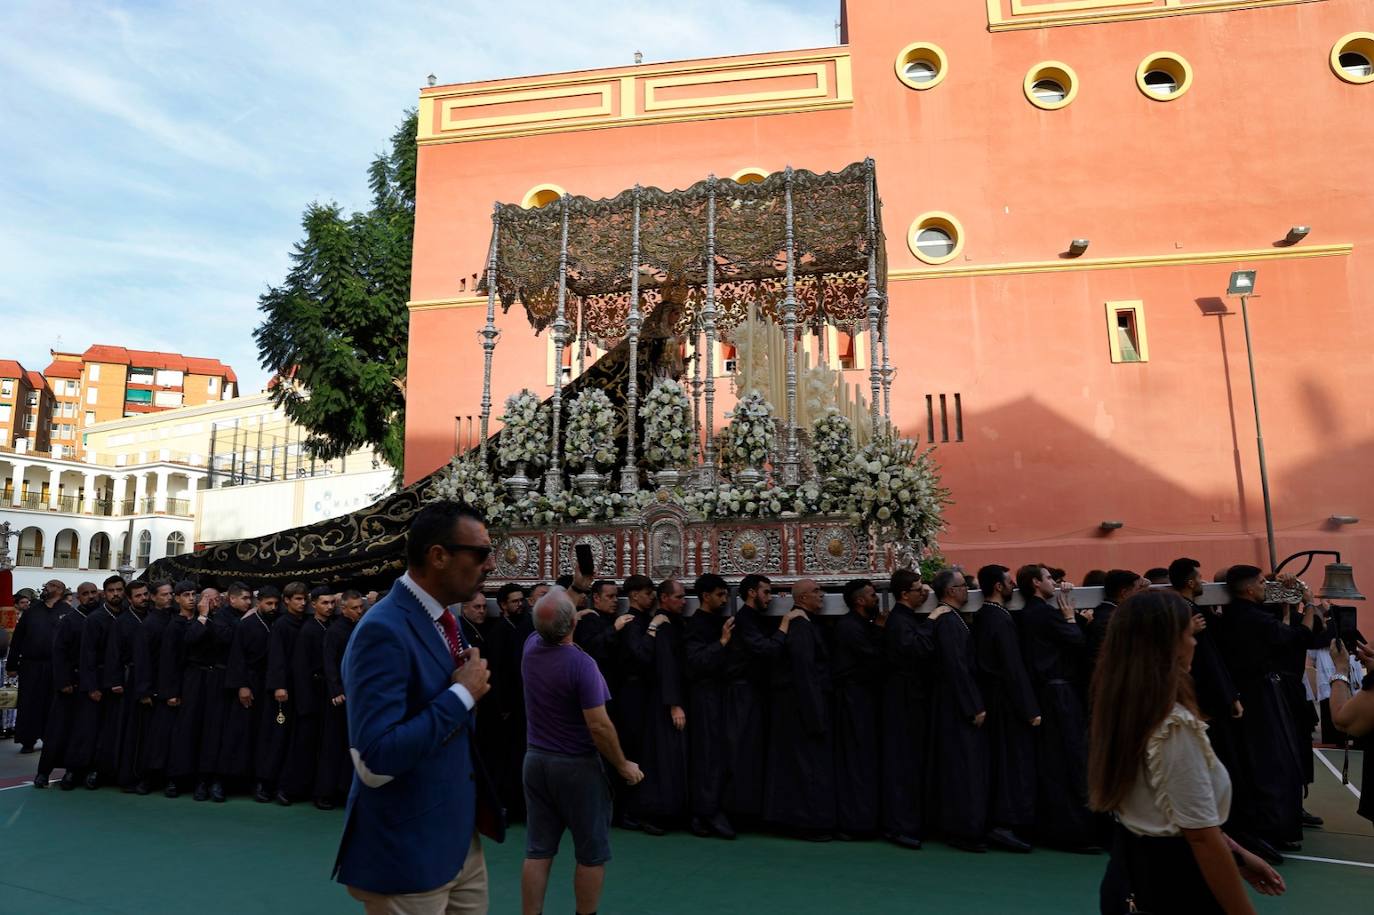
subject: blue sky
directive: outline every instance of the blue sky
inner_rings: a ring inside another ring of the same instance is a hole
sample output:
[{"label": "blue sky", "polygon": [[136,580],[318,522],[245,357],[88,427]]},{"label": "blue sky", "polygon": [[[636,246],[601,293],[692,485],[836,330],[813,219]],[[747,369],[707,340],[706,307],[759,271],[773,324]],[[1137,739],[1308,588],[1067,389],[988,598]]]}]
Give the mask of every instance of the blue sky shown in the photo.
[{"label": "blue sky", "polygon": [[265,383],[252,339],[258,293],[284,277],[303,208],[313,200],[334,200],[351,210],[367,206],[365,170],[432,71],[445,83],[631,63],[636,48],[650,61],[832,44],[839,0],[675,0],[671,3],[534,0],[363,3],[344,0],[180,2],[75,0],[5,0],[0,5],[0,326],[5,336],[0,355],[41,371],[52,348],[80,350],[94,342],[220,358],[236,367],[244,393]]}]

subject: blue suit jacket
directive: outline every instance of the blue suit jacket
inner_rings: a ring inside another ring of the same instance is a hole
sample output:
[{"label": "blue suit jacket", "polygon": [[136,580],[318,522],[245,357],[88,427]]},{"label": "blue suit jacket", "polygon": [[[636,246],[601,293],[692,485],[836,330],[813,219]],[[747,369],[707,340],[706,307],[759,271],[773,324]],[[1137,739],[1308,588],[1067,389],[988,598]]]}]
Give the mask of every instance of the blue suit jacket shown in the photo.
[{"label": "blue suit jacket", "polygon": [[362,764],[355,769],[334,876],[342,884],[381,894],[425,892],[445,884],[460,872],[474,832],[475,780],[470,749],[472,715],[450,688],[454,665],[430,615],[400,582],[363,617],[352,635],[342,665],[351,752]]}]

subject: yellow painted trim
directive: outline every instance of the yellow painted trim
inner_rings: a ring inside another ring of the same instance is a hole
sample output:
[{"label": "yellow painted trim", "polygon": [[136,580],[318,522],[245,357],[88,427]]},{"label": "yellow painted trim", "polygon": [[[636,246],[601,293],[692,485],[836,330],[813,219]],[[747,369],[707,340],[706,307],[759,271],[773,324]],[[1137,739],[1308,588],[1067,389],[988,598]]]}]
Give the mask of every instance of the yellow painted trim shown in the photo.
[{"label": "yellow painted trim", "polygon": [[486,296],[462,296],[453,298],[428,300],[414,300],[407,302],[407,309],[412,312],[421,311],[481,307],[485,307],[488,301]]},{"label": "yellow painted trim", "polygon": [[[918,216],[912,223],[907,234],[907,241],[909,249],[917,258],[927,264],[936,265],[944,264],[957,258],[963,251],[965,239],[962,224],[951,214],[941,211],[931,211]],[[950,253],[941,257],[931,257],[922,253],[917,243],[919,232],[927,228],[941,228],[952,236],[954,247]]]},{"label": "yellow painted trim", "polygon": [[1095,12],[1091,9],[1079,14],[1054,13],[1043,15],[1008,18],[1002,13],[1001,0],[987,0],[989,31],[996,32],[1092,24],[1242,10],[1319,2],[1325,0],[1210,0],[1166,0],[1167,5],[1132,9],[1103,9]]},{"label": "yellow painted trim", "polygon": [[[696,109],[709,107],[829,97],[829,83],[824,62],[812,64],[778,67],[761,67],[745,70],[733,70],[720,73],[711,72],[648,78],[642,81],[645,88],[644,109],[645,113],[683,109]],[[814,76],[816,84],[814,88],[794,90],[774,90],[669,100],[658,100],[657,95],[658,90],[683,86],[717,84],[790,77],[793,76]]]},{"label": "yellow painted trim", "polygon": [[1221,263],[1241,263],[1269,260],[1288,260],[1351,255],[1355,246],[1350,243],[1316,246],[1303,246],[1291,248],[1269,248],[1229,251],[1134,256],[978,265],[962,265],[936,270],[909,268],[889,270],[889,281],[903,281],[1007,275],[1017,275],[1173,266],[1188,266]]},{"label": "yellow painted trim", "polygon": [[757,166],[751,166],[740,169],[730,176],[730,180],[740,183],[753,183],[753,181],[744,181],[743,178],[751,178],[755,181],[760,181],[766,178],[771,173]]},{"label": "yellow painted trim", "polygon": [[[545,206],[566,195],[565,189],[558,185],[549,183],[535,185],[523,196],[521,206],[527,209]],[[546,199],[540,202],[540,198],[547,193],[552,193],[556,196],[551,199]]]},{"label": "yellow painted trim", "polygon": [[[1038,2],[1028,6],[1025,0],[1011,0],[1012,15],[1042,14],[1089,11],[1097,12],[1113,7],[1140,6],[1144,0],[1065,0],[1050,3]],[[1178,0],[1172,0],[1175,4]]]},{"label": "yellow painted trim", "polygon": [[[771,59],[754,56],[747,60],[708,60],[532,78],[497,86],[449,86],[421,89],[420,98],[421,120],[416,142],[421,146],[620,127],[638,124],[657,124],[843,109],[853,107],[852,62],[847,48],[835,48],[793,53]],[[751,78],[814,72],[825,89],[731,95],[664,101],[650,99],[649,81],[659,86],[729,82],[739,74],[759,73]],[[437,105],[440,111],[543,98],[560,98],[600,92],[603,101],[596,113],[557,111],[495,118],[456,122],[451,119],[432,130],[433,118],[423,117]],[[637,108],[637,84],[646,84],[644,109]],[[609,97],[618,93],[620,112],[612,115]],[[827,66],[834,66],[833,97]]]},{"label": "yellow painted trim", "polygon": [[[1026,97],[1031,104],[1044,110],[1051,111],[1059,110],[1066,107],[1076,99],[1079,87],[1077,73],[1068,65],[1059,61],[1044,61],[1033,66],[1029,69],[1023,82],[1023,90]],[[1041,100],[1033,92],[1033,84],[1049,78],[1063,84],[1067,94],[1061,101],[1051,103]]]},{"label": "yellow painted trim", "polygon": [[[1173,101],[1183,96],[1191,87],[1193,80],[1193,70],[1188,61],[1180,55],[1173,52],[1159,51],[1145,57],[1139,66],[1136,75],[1137,86],[1144,95],[1154,101],[1165,102]],[[1146,74],[1155,70],[1161,70],[1169,74],[1175,81],[1177,88],[1173,93],[1166,95],[1157,94],[1145,81]]]},{"label": "yellow painted trim", "polygon": [[[1127,300],[1105,302],[1110,356],[1112,363],[1129,364],[1149,362],[1149,354],[1145,323],[1145,310],[1142,300]],[[1134,313],[1139,360],[1127,360],[1122,355],[1116,319],[1118,314],[1123,311],[1130,311]]]},{"label": "yellow painted trim", "polygon": [[1330,64],[1336,76],[1346,82],[1354,84],[1363,84],[1374,83],[1374,73],[1365,77],[1357,77],[1347,74],[1340,65],[1339,60],[1340,55],[1348,51],[1362,54],[1374,64],[1374,32],[1352,32],[1342,37],[1333,45],[1330,56]]},{"label": "yellow painted trim", "polygon": [[[938,45],[927,42],[914,42],[903,48],[895,58],[894,67],[898,80],[910,88],[919,91],[924,91],[938,86],[946,78],[948,70],[948,58],[945,51]],[[924,60],[935,65],[936,75],[930,82],[921,83],[910,79],[905,72],[906,65],[917,60]]]},{"label": "yellow painted trim", "polygon": [[[612,83],[606,82],[600,85],[587,85],[501,92],[440,100],[440,130],[471,130],[483,128],[568,120],[610,115],[612,108]],[[596,95],[601,98],[598,104],[578,108],[550,110],[532,114],[518,114],[471,118],[456,118],[453,113],[466,109],[479,109],[514,102],[548,100],[585,96]]]}]

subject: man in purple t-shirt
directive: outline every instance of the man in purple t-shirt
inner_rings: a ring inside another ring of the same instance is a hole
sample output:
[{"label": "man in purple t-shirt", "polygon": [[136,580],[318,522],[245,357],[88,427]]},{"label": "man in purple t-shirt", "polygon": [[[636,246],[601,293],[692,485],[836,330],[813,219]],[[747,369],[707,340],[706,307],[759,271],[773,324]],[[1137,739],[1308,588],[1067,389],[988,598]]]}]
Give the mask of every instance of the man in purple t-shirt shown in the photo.
[{"label": "man in purple t-shirt", "polygon": [[637,764],[626,759],[605,707],[611,695],[594,660],[572,641],[577,611],[566,590],[557,586],[537,601],[532,612],[535,630],[524,645],[521,668],[527,724],[527,750],[522,774],[527,811],[527,840],[522,875],[522,904],[525,915],[541,913],[552,864],[565,829],[572,833],[577,864],[573,881],[578,913],[596,912],[605,877],[605,864],[611,857],[609,834],[613,798],[600,756],[604,756],[631,786],[644,778]]}]

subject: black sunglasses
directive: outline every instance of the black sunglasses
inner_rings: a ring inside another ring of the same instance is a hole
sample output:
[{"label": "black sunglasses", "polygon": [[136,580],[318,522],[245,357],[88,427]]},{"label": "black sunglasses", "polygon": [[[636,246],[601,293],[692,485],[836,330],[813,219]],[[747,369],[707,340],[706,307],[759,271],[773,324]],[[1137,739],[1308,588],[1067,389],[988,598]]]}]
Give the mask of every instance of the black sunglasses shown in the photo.
[{"label": "black sunglasses", "polygon": [[468,552],[472,554],[479,563],[485,563],[493,551],[493,547],[489,545],[484,546],[463,544],[438,544],[450,553],[461,552]]}]

